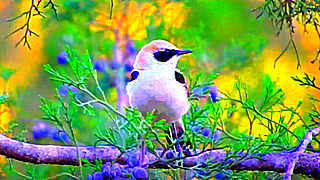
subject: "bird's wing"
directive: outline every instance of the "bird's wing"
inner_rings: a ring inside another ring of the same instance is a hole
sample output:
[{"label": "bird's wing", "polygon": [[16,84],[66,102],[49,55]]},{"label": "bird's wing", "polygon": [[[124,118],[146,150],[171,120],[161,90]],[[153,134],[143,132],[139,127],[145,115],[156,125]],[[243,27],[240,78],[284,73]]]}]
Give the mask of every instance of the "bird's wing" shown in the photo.
[{"label": "bird's wing", "polygon": [[139,75],[139,71],[135,70],[133,70],[130,74],[129,80],[130,78],[129,82],[130,80],[130,82],[136,80],[137,79]]},{"label": "bird's wing", "polygon": [[186,88],[188,95],[189,95],[190,91],[189,93],[189,88],[187,84],[184,76],[180,71],[181,70],[177,69],[175,71],[175,80],[181,84]]}]

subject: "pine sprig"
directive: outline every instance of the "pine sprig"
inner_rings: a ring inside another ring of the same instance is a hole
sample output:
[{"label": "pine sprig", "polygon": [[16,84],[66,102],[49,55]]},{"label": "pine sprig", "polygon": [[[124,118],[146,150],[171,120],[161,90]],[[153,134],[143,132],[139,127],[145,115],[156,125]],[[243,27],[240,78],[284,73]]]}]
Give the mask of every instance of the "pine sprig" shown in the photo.
[{"label": "pine sprig", "polygon": [[297,76],[294,77],[294,76],[291,77],[293,80],[299,82],[299,85],[304,86],[308,86],[314,88],[318,90],[320,90],[320,88],[315,82],[316,78],[314,77],[311,78],[306,72],[305,75],[302,79]]},{"label": "pine sprig", "polygon": [[[31,29],[31,21],[32,17],[37,16],[41,16],[42,18],[46,18],[46,17],[40,9],[40,6],[42,2],[42,0],[38,0],[38,2],[35,2],[35,0],[31,0],[31,4],[28,10],[13,18],[7,19],[7,22],[10,23],[15,21],[25,16],[26,18],[26,20],[24,24],[18,28],[6,35],[5,38],[8,38],[13,35],[21,31],[24,31],[24,34],[16,44],[15,46],[18,47],[22,42],[23,44],[23,46],[27,46],[30,50],[31,48],[31,44],[30,46],[29,38],[34,35],[34,36],[39,37],[39,34],[38,34],[34,31]],[[56,6],[53,2],[52,0],[49,0],[45,6],[42,8],[49,8],[55,13],[56,18],[58,17],[57,15],[57,11]]]}]

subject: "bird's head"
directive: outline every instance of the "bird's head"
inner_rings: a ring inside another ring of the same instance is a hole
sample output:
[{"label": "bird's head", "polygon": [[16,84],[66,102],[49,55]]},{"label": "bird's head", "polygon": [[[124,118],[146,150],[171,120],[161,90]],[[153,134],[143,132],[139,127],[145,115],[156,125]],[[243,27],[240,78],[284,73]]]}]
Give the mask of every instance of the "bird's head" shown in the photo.
[{"label": "bird's head", "polygon": [[180,50],[174,45],[164,40],[154,40],[142,48],[136,57],[135,63],[134,64],[134,68],[139,69],[153,69],[155,68],[160,69],[164,68],[166,69],[170,69],[174,70],[181,55],[190,53],[193,51],[187,50]]}]

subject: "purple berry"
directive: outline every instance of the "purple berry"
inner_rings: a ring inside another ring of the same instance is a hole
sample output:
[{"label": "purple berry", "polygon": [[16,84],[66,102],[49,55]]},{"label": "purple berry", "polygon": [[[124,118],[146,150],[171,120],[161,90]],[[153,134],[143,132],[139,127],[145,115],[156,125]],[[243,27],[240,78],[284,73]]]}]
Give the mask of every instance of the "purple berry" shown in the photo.
[{"label": "purple berry", "polygon": [[210,95],[213,102],[217,102],[218,100],[218,87],[216,85],[212,85],[210,88]]},{"label": "purple berry", "polygon": [[65,84],[61,86],[58,88],[58,91],[61,96],[65,96],[68,95],[68,91],[70,91],[75,94],[80,91],[79,89],[74,86]]},{"label": "purple berry", "polygon": [[111,171],[112,173],[112,164],[110,162],[106,162],[102,167],[102,171],[104,175],[105,176],[109,178],[112,178]]},{"label": "purple berry", "polygon": [[39,139],[43,138],[48,135],[50,126],[48,126],[50,125],[46,123],[41,121],[37,121],[33,126],[32,128],[33,138],[35,139]]},{"label": "purple berry", "polygon": [[205,87],[201,87],[195,88],[192,92],[193,96],[200,98],[201,97],[206,94],[206,93],[210,88],[210,86],[203,86]]},{"label": "purple berry", "polygon": [[135,167],[134,169],[133,167],[133,171],[132,174],[134,178],[139,179],[147,179],[148,177],[148,173],[146,169],[139,167]]},{"label": "purple berry", "polygon": [[212,139],[216,140],[214,141],[219,141],[221,137],[221,133],[223,133],[221,131],[216,129],[213,134],[212,137]]},{"label": "purple berry", "polygon": [[65,131],[61,131],[55,128],[51,128],[49,131],[49,137],[54,140],[57,141],[66,142],[70,142],[70,139],[68,135]]},{"label": "purple berry", "polygon": [[93,180],[103,180],[104,178],[104,176],[102,172],[94,172],[92,176],[93,178]]},{"label": "purple berry", "polygon": [[215,175],[216,179],[220,179],[224,178],[224,177],[223,173],[219,173]]},{"label": "purple berry", "polygon": [[93,175],[92,174],[88,174],[87,179],[88,180],[93,180]]},{"label": "purple berry", "polygon": [[174,156],[174,151],[173,153],[170,149],[167,153],[166,151],[166,158],[169,159],[173,159],[175,155]]},{"label": "purple berry", "polygon": [[61,96],[65,96],[68,95],[69,86],[66,84],[63,85],[58,88],[58,91]]},{"label": "purple berry", "polygon": [[109,67],[112,69],[118,69],[120,66],[120,64],[114,60],[110,61],[109,62]]},{"label": "purple berry", "polygon": [[192,126],[192,131],[196,133],[200,131],[201,127],[199,126],[194,126],[193,128]]},{"label": "purple berry", "polygon": [[107,66],[107,65],[106,61],[102,59],[99,59],[95,61],[94,64],[94,69],[98,71],[99,72],[105,72],[105,70]]},{"label": "purple berry", "polygon": [[133,167],[131,168],[138,166],[139,166],[139,159],[138,159],[136,154],[131,154],[133,155],[129,155],[128,162],[129,167]]},{"label": "purple berry", "polygon": [[118,163],[114,163],[112,166],[112,167],[114,174],[115,178],[117,176],[123,176],[123,170],[122,166]]},{"label": "purple berry", "polygon": [[204,128],[202,131],[202,135],[206,137],[210,136],[211,134],[212,133],[210,128]]},{"label": "purple berry", "polygon": [[65,52],[61,52],[57,57],[57,61],[59,64],[63,64],[62,65],[67,63],[68,61],[67,62],[68,56],[69,55]]},{"label": "purple berry", "polygon": [[183,152],[184,155],[187,156],[191,156],[192,154],[190,150],[188,149],[184,149]]},{"label": "purple berry", "polygon": [[79,92],[80,90],[76,87],[72,85],[70,85],[69,88],[70,91],[71,89],[71,92],[75,94]]}]

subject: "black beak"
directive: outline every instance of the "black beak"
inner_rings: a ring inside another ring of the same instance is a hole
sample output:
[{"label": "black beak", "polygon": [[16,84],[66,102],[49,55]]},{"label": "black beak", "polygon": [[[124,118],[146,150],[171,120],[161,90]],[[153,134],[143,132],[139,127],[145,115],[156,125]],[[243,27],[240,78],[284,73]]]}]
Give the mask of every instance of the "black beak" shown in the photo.
[{"label": "black beak", "polygon": [[192,53],[192,51],[190,50],[177,50],[177,55],[179,56],[185,54]]}]

